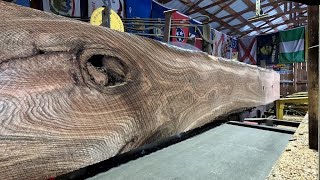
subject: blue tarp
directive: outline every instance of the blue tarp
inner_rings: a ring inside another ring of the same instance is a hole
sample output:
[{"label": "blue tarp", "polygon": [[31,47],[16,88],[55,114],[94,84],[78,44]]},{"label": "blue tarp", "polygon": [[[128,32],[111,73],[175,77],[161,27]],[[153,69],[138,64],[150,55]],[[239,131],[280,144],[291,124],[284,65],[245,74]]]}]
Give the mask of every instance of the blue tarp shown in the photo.
[{"label": "blue tarp", "polygon": [[151,18],[151,12],[152,4],[152,0],[125,0],[126,10],[126,17],[129,18]]},{"label": "blue tarp", "polygon": [[[189,34],[192,35],[196,35],[194,36],[199,37],[201,36],[197,33],[195,28],[191,27],[189,29]],[[192,25],[200,25],[202,24],[198,21],[194,21],[196,20],[191,19],[190,22]],[[203,29],[202,26],[198,26],[199,30],[200,28],[201,33],[203,33]]]},{"label": "blue tarp", "polygon": [[[170,8],[168,8],[158,3],[159,2],[152,1],[152,8],[151,17],[154,18],[159,18],[164,20],[165,18],[164,12],[168,10],[170,10]],[[163,34],[161,35],[165,34],[162,32],[164,32],[164,28],[154,28],[152,31],[153,34]],[[163,39],[163,37],[159,37],[155,36],[152,38],[160,41],[164,40]]]},{"label": "blue tarp", "polygon": [[16,4],[28,7],[30,7],[30,0],[18,0],[14,1]]},{"label": "blue tarp", "polygon": [[[126,7],[126,18],[137,18],[137,20],[134,21],[137,21],[138,19],[139,18],[151,18],[152,0],[127,0],[125,1]],[[127,25],[127,32],[134,33],[149,34],[150,32],[150,30],[138,30],[130,29],[131,28],[145,29],[145,28],[149,27],[142,22],[146,22],[142,20],[141,21],[141,25],[139,25],[139,27],[131,25]]]},{"label": "blue tarp", "polygon": [[170,8],[168,8],[159,3],[155,1],[152,1],[152,12],[151,14],[152,18],[159,18],[164,19],[165,17],[164,12],[168,10],[170,10]]}]

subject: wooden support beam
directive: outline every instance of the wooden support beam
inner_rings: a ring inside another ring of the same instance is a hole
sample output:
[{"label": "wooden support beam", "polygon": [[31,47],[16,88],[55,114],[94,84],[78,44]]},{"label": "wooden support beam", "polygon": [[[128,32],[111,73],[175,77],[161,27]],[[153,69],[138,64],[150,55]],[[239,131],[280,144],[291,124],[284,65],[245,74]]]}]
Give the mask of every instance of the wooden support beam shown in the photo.
[{"label": "wooden support beam", "polygon": [[234,0],[230,1],[222,6],[219,5],[220,7],[221,8],[214,13],[209,16],[211,18],[212,17],[216,17],[217,13],[218,14],[228,6],[235,2],[237,0]]},{"label": "wooden support beam", "polygon": [[229,29],[233,32],[239,35],[240,35],[244,34],[240,31],[240,29],[234,27],[225,22],[220,18],[213,17],[213,18],[217,23],[221,24]]},{"label": "wooden support beam", "polygon": [[[282,16],[281,14],[277,14],[263,18],[250,21],[251,22],[265,21],[267,22],[263,24],[267,24],[268,21],[277,19],[278,18]],[[301,12],[303,15],[306,11],[307,13],[307,8],[303,8],[299,9],[293,9],[289,11],[288,12],[288,13]],[[236,28],[240,28],[243,27],[243,24],[241,24],[233,26]],[[248,31],[255,30],[255,27],[254,29],[251,29]],[[290,18],[289,21],[290,23]]]},{"label": "wooden support beam", "polygon": [[[320,98],[319,100],[320,96],[320,91],[319,87],[320,89],[319,83],[320,85],[320,78],[318,78],[318,180],[320,179],[320,153],[319,149],[320,143],[319,141],[320,137],[320,121],[319,123],[320,119]],[[318,10],[319,12],[318,14],[319,18],[319,37],[318,41],[320,44],[320,9]],[[318,60],[318,75],[320,75],[320,60]],[[318,58],[320,58],[320,45],[318,48],[319,53]]]},{"label": "wooden support beam", "polygon": [[319,6],[308,6],[308,32],[309,40],[308,45],[309,43],[308,61],[307,66],[308,64],[308,91],[309,99],[313,99],[309,103],[309,147],[312,149],[318,149],[318,112],[319,106],[318,108],[319,94],[319,70],[318,72],[319,66]]},{"label": "wooden support beam", "polygon": [[159,0],[157,1],[163,4],[165,4],[173,0]]},{"label": "wooden support beam", "polygon": [[185,13],[187,16],[190,12],[191,11],[196,7],[202,2],[205,0],[199,0],[196,2],[191,6],[189,8]]},{"label": "wooden support beam", "polygon": [[293,28],[291,27],[295,25],[295,23],[299,23],[304,24],[302,23],[307,23],[307,17],[303,18],[302,18],[298,20],[294,20],[294,19],[286,21],[282,23],[276,24],[271,25],[273,26],[268,26],[264,32],[265,33],[275,29],[275,27],[277,27],[283,25],[287,25],[289,26],[288,29]]},{"label": "wooden support beam", "polygon": [[[237,18],[242,22],[244,22],[242,23],[251,27],[251,28],[255,28],[255,26],[254,26],[252,21],[249,21],[241,16],[239,17],[241,18]],[[252,6],[256,4],[250,0],[243,0],[243,2],[248,6]],[[257,33],[261,33],[261,30],[260,29],[256,30],[259,32]]]},{"label": "wooden support beam", "polygon": [[168,43],[169,43],[170,39],[171,30],[172,18],[172,14],[176,12],[177,10],[175,9],[171,9],[173,10],[169,10],[164,12],[165,16],[165,20],[164,35],[163,42]]},{"label": "wooden support beam", "polygon": [[[273,18],[269,18],[266,22],[259,26],[254,29],[254,30],[259,28],[267,24],[277,18],[275,17]],[[238,17],[236,16],[234,16],[234,17],[227,21],[225,22],[227,23],[229,23]],[[220,31],[226,29],[222,27],[224,26],[220,26],[220,27],[216,29]],[[271,9],[267,11],[264,13],[268,13],[273,10]],[[281,6],[281,3],[280,4]]]},{"label": "wooden support beam", "polygon": [[[294,20],[289,20],[282,23],[276,24],[270,25],[272,26],[260,27],[256,27],[263,31],[264,32],[260,34],[263,34],[269,32],[272,30],[274,30],[274,28],[282,25],[289,25],[289,27],[294,24]],[[243,31],[244,34],[248,34],[253,31],[255,30],[249,29],[251,30]],[[305,23],[307,18],[305,18],[303,19],[298,20],[302,23]],[[232,36],[232,33],[231,34]]]},{"label": "wooden support beam", "polygon": [[[255,5],[252,5],[250,6],[246,9],[242,11],[238,12],[238,14],[242,15],[242,14],[253,11],[254,13],[255,9]],[[274,4],[278,4],[280,2],[270,2],[272,3],[268,3],[261,6],[263,8],[270,6]],[[221,17],[221,19],[226,19],[231,17],[235,17],[234,14],[231,14]]]},{"label": "wooden support beam", "polygon": [[[272,26],[262,27],[263,26],[259,27],[260,30],[261,29],[266,29],[268,30],[264,30],[263,33],[265,33],[269,31],[274,29],[276,27],[287,24],[291,24],[295,22],[295,20],[293,19],[286,21],[282,23],[276,24],[270,25]],[[305,24],[307,23],[307,19],[304,15],[302,18],[301,16],[299,20],[298,20],[300,24]],[[250,29],[242,32],[244,33],[242,34],[246,34],[245,35],[250,33],[250,32],[254,31],[258,28],[252,28],[254,29]],[[278,14],[271,16],[268,17],[271,18],[274,20],[282,16]],[[291,11],[293,12],[302,11],[300,10],[295,9],[293,10]],[[235,28],[239,28],[242,26],[236,25],[238,26],[234,26]],[[303,10],[302,13],[306,12],[308,10]],[[264,18],[260,20],[266,19]],[[288,27],[291,28],[291,27],[292,26]],[[267,24],[266,22],[265,24]]]},{"label": "wooden support beam", "polygon": [[[248,21],[235,11],[231,8],[228,6],[223,6],[226,3],[222,3],[218,5],[222,8],[222,5],[224,8],[224,10],[231,14],[232,14],[238,18],[241,22],[243,22],[242,24],[248,25],[253,28],[256,26],[252,25],[254,24],[248,23]],[[235,32],[234,30],[233,33],[239,33],[237,34],[235,35],[244,35],[243,31],[242,33],[238,28]],[[222,19],[221,17],[220,19]],[[226,22],[225,24],[227,24]]]},{"label": "wooden support beam", "polygon": [[[278,18],[282,16],[282,14],[276,14],[274,15],[273,15],[261,18],[262,19],[257,19],[250,21],[253,22],[264,21],[269,19],[270,18],[274,18],[274,17]],[[307,8],[303,8],[299,9],[292,9],[287,12],[289,13],[301,12],[303,13],[307,11]],[[239,27],[242,25],[238,25],[235,27]],[[292,19],[291,17],[289,20]]]},{"label": "wooden support beam", "polygon": [[[268,29],[266,30],[262,30],[264,31],[260,33],[265,33],[278,27],[278,26],[286,24],[286,22],[291,24],[292,22],[297,23],[300,25],[302,25],[306,24],[307,20],[305,17],[306,16],[298,16],[297,20],[296,21],[290,20],[290,18],[283,23],[274,24],[274,22],[273,21],[281,17],[284,19],[286,13],[287,14],[291,14],[298,13],[302,15],[307,12],[307,8],[306,7],[300,8],[292,8],[288,10],[287,6],[291,3],[285,2],[281,2],[283,3],[278,5],[284,5],[284,12],[280,13],[260,19],[254,20],[247,23],[251,23],[260,21],[264,21],[266,22],[257,27],[244,31],[243,32],[244,35],[248,34],[253,31],[257,31],[267,24],[269,24]],[[243,23],[235,26],[234,27],[239,29],[245,25]],[[220,28],[218,28],[219,31],[227,29],[225,26],[224,28],[221,24]],[[237,34],[233,32],[229,35],[235,35]],[[271,10],[264,12],[266,13],[270,12],[272,9]],[[225,22],[227,23],[230,21],[229,20]],[[235,19],[236,18],[232,18],[231,20]],[[274,6],[275,4],[271,5]],[[290,26],[289,26],[290,28],[292,27]]]},{"label": "wooden support beam", "polygon": [[[239,35],[242,34],[240,30],[236,28],[235,28],[227,23],[225,22],[224,21],[222,18],[218,18],[214,16],[212,16],[209,12],[208,13],[205,9],[203,14],[209,16],[211,16],[212,21],[209,22],[211,22],[215,21],[216,22],[220,24],[221,24],[234,32],[238,33]],[[236,0],[230,0],[233,2]],[[218,11],[220,11],[219,9]],[[208,23],[207,21],[206,23]],[[221,9],[222,11],[222,8]]]},{"label": "wooden support beam", "polygon": [[319,5],[319,1],[317,0],[289,0],[291,1],[300,3],[310,5]]},{"label": "wooden support beam", "polygon": [[43,10],[43,1],[41,0],[31,0],[30,3],[30,7],[35,9],[42,10]]},{"label": "wooden support beam", "polygon": [[220,0],[218,1],[213,3],[209,5],[202,7],[200,7],[188,13],[186,13],[186,15],[190,15],[194,14],[198,12],[203,12],[207,9],[218,5],[224,2],[232,1],[230,0]]}]

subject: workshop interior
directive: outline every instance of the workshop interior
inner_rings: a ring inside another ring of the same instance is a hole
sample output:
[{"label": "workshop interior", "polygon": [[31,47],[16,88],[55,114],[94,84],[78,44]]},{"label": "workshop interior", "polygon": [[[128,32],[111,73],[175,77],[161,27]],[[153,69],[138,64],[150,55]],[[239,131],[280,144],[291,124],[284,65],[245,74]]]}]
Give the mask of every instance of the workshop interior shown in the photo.
[{"label": "workshop interior", "polygon": [[103,180],[246,180],[319,179],[319,115],[320,111],[319,90],[319,4],[317,0],[161,0],[0,0],[0,179],[40,179],[61,180],[80,179]]}]

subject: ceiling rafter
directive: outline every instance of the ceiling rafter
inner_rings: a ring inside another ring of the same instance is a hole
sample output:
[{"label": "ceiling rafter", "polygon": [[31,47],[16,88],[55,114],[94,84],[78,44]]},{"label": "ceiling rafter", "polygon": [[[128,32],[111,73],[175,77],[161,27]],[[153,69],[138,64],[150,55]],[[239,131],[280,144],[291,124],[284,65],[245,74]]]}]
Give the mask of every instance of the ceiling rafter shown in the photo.
[{"label": "ceiling rafter", "polygon": [[218,10],[213,14],[209,14],[211,15],[208,17],[212,18],[210,17],[216,17],[217,13],[218,14],[228,6],[235,2],[237,0],[233,0],[231,1],[230,1],[226,4],[224,5]]},{"label": "ceiling rafter", "polygon": [[[255,27],[252,23],[247,21],[247,19],[246,19],[242,16],[239,14],[234,10],[228,6],[224,9],[229,13],[237,16],[237,19],[241,21],[243,23],[251,27],[251,28],[255,28]],[[245,4],[246,2],[250,2],[250,3],[252,2],[248,0],[244,0]],[[249,6],[251,5],[246,4]]]},{"label": "ceiling rafter", "polygon": [[194,3],[190,0],[179,0],[179,1],[189,7],[191,7]]},{"label": "ceiling rafter", "polygon": [[173,0],[159,0],[157,1],[163,4],[167,3]]},{"label": "ceiling rafter", "polygon": [[[222,24],[227,27],[227,28],[232,30],[240,34],[242,32],[238,29],[237,29],[230,25],[226,23],[222,20],[220,18],[214,17],[210,17],[214,19],[214,21],[219,22],[217,23]],[[205,10],[204,9],[204,13],[201,14],[209,16],[212,14],[207,11]],[[229,0],[227,1],[231,1],[233,2],[237,0]],[[223,0],[219,1],[217,2],[222,2]]]},{"label": "ceiling rafter", "polygon": [[[242,11],[238,12],[238,14],[242,14],[241,15],[245,13],[251,12],[253,11],[254,13],[255,9],[255,5],[253,5],[251,6],[246,9]],[[260,7],[263,8],[264,8],[274,4],[278,4],[279,3],[273,2],[271,3],[265,4]],[[236,18],[233,14],[231,14],[221,17],[222,18],[226,19],[231,17]]]},{"label": "ceiling rafter", "polygon": [[[273,7],[277,12],[278,13],[283,13],[282,19],[284,20],[282,21],[285,21],[289,19],[285,16],[287,9],[288,8],[283,8],[285,9],[283,10],[282,11],[281,6],[284,5],[284,7],[286,7],[287,2],[286,4],[281,4],[282,5],[277,4],[279,5],[274,4],[272,5]],[[276,0],[275,0],[270,0],[268,1],[277,2]]]},{"label": "ceiling rafter", "polygon": [[[256,28],[256,25],[255,27],[251,21],[250,22],[247,20],[243,18],[245,21],[243,21],[245,22],[241,21],[252,28]],[[252,2],[250,1],[252,0],[244,0],[244,2],[248,7],[256,5]],[[257,31],[257,32],[261,33],[262,32],[259,28]]]},{"label": "ceiling rafter", "polygon": [[[231,20],[226,21],[226,23],[229,23],[238,17],[234,16],[232,17],[234,18],[229,19]],[[221,30],[219,31],[224,30],[226,29],[226,28],[222,26],[218,27],[217,30]],[[269,9],[269,10],[265,12],[266,14],[272,11],[274,9]],[[264,22],[264,25],[268,23],[267,21],[265,24]],[[273,20],[276,19],[275,17]],[[270,20],[269,18],[268,22]],[[282,2],[281,4],[283,4]]]},{"label": "ceiling rafter", "polygon": [[230,0],[220,0],[218,1],[213,3],[209,5],[202,7],[200,7],[188,13],[187,14],[187,15],[191,15],[196,13],[199,12],[207,12],[206,9],[216,6],[224,2],[232,1]]},{"label": "ceiling rafter", "polygon": [[[290,20],[289,21],[278,24],[273,25],[275,26],[288,25],[289,27],[285,29],[291,29],[289,28],[295,27],[296,20],[294,19],[292,19]],[[267,27],[264,29],[268,29],[264,31],[264,33],[268,33],[272,31],[273,31],[274,27]],[[298,21],[301,22],[302,25],[306,25],[307,23],[307,17]]]},{"label": "ceiling rafter", "polygon": [[[266,33],[267,30],[269,33],[269,30],[274,30],[274,28],[279,26],[289,24],[287,25],[291,24],[295,24],[293,23],[297,20],[292,19],[290,20],[290,19],[281,23],[275,24],[274,24],[270,26],[265,27],[261,27],[258,29],[263,30],[264,30],[263,33],[263,34]],[[303,17],[305,18],[302,18],[298,21],[302,23],[301,24],[305,23],[306,24],[307,17]],[[254,31],[256,31],[256,29],[249,29],[251,30],[243,31],[245,34],[248,34]]]},{"label": "ceiling rafter", "polygon": [[[267,32],[281,30],[287,27],[282,25],[288,25],[289,27],[296,26],[300,26],[306,23],[307,6],[300,3],[295,3],[285,0],[263,0],[261,7],[268,16],[250,20],[246,19],[249,15],[245,13],[255,14],[255,4],[254,0],[241,0],[241,2],[237,0],[177,0],[185,4],[179,6],[184,6],[184,14],[194,17],[196,12],[206,16],[210,16],[211,20],[204,19],[202,23],[208,23],[217,22],[211,25],[215,30],[226,32],[230,35],[234,35],[243,36],[251,33],[251,35],[256,34],[263,34]],[[233,6],[243,6],[240,12]],[[176,3],[171,3],[174,7],[171,8],[178,8]],[[168,2],[171,0],[157,0],[160,2]]]},{"label": "ceiling rafter", "polygon": [[187,14],[196,7],[202,2],[205,0],[199,0],[191,6],[189,8],[185,13]]},{"label": "ceiling rafter", "polygon": [[[249,22],[252,22],[262,21],[276,17],[277,18],[281,17],[282,14],[276,14],[274,15],[273,15],[265,17],[258,19],[256,19]],[[304,12],[303,13],[307,11],[307,8],[302,8],[300,9],[292,9],[288,11],[288,13],[292,13],[302,11],[300,12]],[[238,28],[242,26],[243,26],[243,24],[239,24],[239,25],[234,26],[237,28]]]},{"label": "ceiling rafter", "polygon": [[[269,21],[272,21],[278,18],[279,17],[274,17],[269,19],[268,18],[267,22],[264,23],[264,24],[257,27],[256,28],[262,27],[263,26],[267,24],[268,24]],[[218,29],[217,27],[217,30],[225,30],[226,28],[222,26],[221,25]],[[229,23],[235,19],[237,18],[235,17],[233,18],[229,19],[231,20],[226,21],[226,23]],[[266,14],[272,11],[274,9],[269,9],[269,10],[265,12]]]}]

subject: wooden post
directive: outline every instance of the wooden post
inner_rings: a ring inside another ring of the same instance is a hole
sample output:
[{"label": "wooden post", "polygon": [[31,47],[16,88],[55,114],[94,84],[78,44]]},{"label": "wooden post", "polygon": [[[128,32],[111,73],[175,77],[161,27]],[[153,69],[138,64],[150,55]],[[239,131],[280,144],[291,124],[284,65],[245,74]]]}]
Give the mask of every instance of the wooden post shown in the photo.
[{"label": "wooden post", "polygon": [[170,41],[171,27],[172,14],[178,10],[174,9],[171,9],[173,10],[169,10],[164,12],[165,16],[165,21],[164,36],[163,42],[168,43]]},{"label": "wooden post", "polygon": [[[205,24],[203,27],[203,35],[207,40],[211,40],[211,28],[209,24]],[[208,43],[209,42],[203,41],[206,42],[204,46],[204,48],[205,52],[206,52],[211,55],[213,51],[212,44]]]},{"label": "wooden post", "polygon": [[43,5],[42,0],[31,0],[30,3],[30,7],[35,9],[42,10],[43,10]]},{"label": "wooden post", "polygon": [[[320,162],[319,164],[320,160],[320,153],[318,150],[318,159],[319,157],[318,162],[318,180],[320,179]],[[319,143],[320,136],[320,132],[319,134],[320,128],[320,123],[318,123],[318,148],[320,145],[320,141]],[[320,101],[318,98],[318,122],[320,119],[320,108],[319,110],[320,105]],[[318,61],[318,74],[320,74],[320,61]],[[320,23],[319,24],[319,43],[320,41]],[[320,11],[318,9],[319,15],[318,13],[319,17],[318,22],[320,22]],[[320,57],[320,46],[318,47],[319,55],[318,57]],[[318,97],[320,97],[320,92],[318,88]],[[318,86],[320,82],[320,81],[319,77],[318,80]],[[319,9],[319,6],[318,7]]]},{"label": "wooden post", "polygon": [[86,0],[80,0],[81,17],[84,18],[88,18],[89,17],[88,10],[88,1]]},{"label": "wooden post", "polygon": [[319,75],[318,69],[319,55],[319,6],[308,6],[308,27],[309,41],[308,64],[308,93],[310,101],[309,102],[309,147],[312,149],[318,149],[318,105],[319,81],[318,83]]}]

